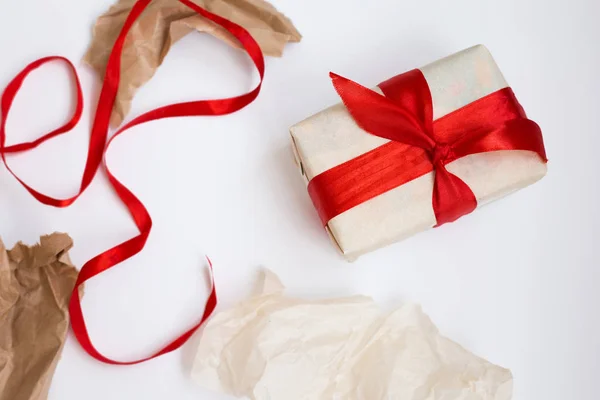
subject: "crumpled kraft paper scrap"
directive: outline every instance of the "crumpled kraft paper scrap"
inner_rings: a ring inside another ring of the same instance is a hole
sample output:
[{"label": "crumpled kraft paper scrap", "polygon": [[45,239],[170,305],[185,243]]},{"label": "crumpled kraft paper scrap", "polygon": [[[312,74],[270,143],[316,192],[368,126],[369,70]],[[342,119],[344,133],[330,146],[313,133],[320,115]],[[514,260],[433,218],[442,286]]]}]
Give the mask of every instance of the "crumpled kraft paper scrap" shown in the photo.
[{"label": "crumpled kraft paper scrap", "polygon": [[222,312],[213,317],[205,327],[201,337],[191,376],[201,385],[212,390],[257,400],[509,400],[512,396],[512,377],[511,372],[474,355],[459,345],[441,335],[419,306],[406,304],[389,313],[382,311],[371,298],[359,296],[346,298],[312,301],[291,298],[284,295],[284,287],[272,272],[265,271],[262,291],[258,295],[228,311]]},{"label": "crumpled kraft paper scrap", "polygon": [[[149,5],[139,20],[135,22],[125,43],[122,56],[121,81],[111,118],[111,126],[118,126],[129,112],[132,99],[136,91],[153,76],[156,70],[162,63],[171,46],[180,39],[194,30],[208,33],[235,47],[239,47],[237,40],[225,29],[207,20],[176,0],[154,0]],[[240,25],[250,32],[266,55],[281,56],[286,42],[300,42],[301,36],[290,20],[264,0],[194,0],[194,2],[209,11]],[[103,15],[99,17],[94,28],[92,42],[84,59],[103,78],[108,59],[114,43],[130,11],[136,0],[120,0]]]},{"label": "crumpled kraft paper scrap", "polygon": [[71,263],[68,252],[73,243],[69,235],[57,233],[40,238],[40,243],[31,247],[19,243],[11,250],[7,250],[0,239],[0,400],[46,400],[54,369],[58,363],[69,325],[68,304],[78,273]]}]

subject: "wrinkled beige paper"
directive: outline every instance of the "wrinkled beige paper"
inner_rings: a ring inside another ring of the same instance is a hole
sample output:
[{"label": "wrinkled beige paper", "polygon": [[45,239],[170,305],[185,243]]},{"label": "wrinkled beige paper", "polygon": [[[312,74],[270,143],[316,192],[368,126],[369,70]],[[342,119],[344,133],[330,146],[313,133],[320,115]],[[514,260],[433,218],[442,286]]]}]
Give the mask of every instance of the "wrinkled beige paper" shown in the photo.
[{"label": "wrinkled beige paper", "polygon": [[[162,63],[171,46],[180,39],[192,31],[206,32],[235,47],[239,47],[237,40],[225,29],[204,18],[177,0],[154,0],[148,6],[138,21],[135,22],[124,45],[121,66],[121,80],[111,119],[111,126],[118,126],[129,112],[131,103],[136,91],[153,76],[156,70]],[[300,42],[301,36],[290,20],[264,0],[194,0],[194,2],[209,11],[240,25],[249,31],[266,55],[281,56],[286,42]],[[94,29],[92,42],[84,59],[102,78],[112,48],[129,13],[136,0],[121,0],[106,13],[98,18]]]},{"label": "wrinkled beige paper", "polygon": [[217,314],[208,322],[202,333],[192,372],[193,379],[203,386],[212,390],[256,400],[509,400],[512,395],[512,376],[509,370],[494,365],[478,357],[441,335],[419,306],[406,304],[389,313],[383,312],[370,298],[359,296],[346,298],[311,301],[292,298],[284,295],[284,287],[272,272],[265,271],[262,290],[255,296],[231,309]]},{"label": "wrinkled beige paper", "polygon": [[31,247],[19,243],[11,250],[7,250],[0,239],[0,400],[45,400],[55,368],[59,359],[69,326],[68,304],[78,273],[71,263],[68,252],[73,243],[69,235],[57,233],[40,238],[40,243]]},{"label": "wrinkled beige paper", "polygon": [[[349,261],[365,253],[403,239],[434,226],[436,222],[432,206],[433,171],[416,179],[376,197],[337,216],[330,221],[327,228],[334,242]],[[306,181],[327,170],[385,144],[388,140],[367,133],[356,124],[341,102],[297,124],[290,129],[296,160]],[[434,119],[439,118],[485,96],[508,86],[496,63],[486,48],[480,45],[468,49],[421,68],[431,90],[434,108]],[[546,174],[546,165],[535,153],[523,151],[503,151],[470,155],[448,164],[447,169],[469,185],[481,206],[535,182]]]}]

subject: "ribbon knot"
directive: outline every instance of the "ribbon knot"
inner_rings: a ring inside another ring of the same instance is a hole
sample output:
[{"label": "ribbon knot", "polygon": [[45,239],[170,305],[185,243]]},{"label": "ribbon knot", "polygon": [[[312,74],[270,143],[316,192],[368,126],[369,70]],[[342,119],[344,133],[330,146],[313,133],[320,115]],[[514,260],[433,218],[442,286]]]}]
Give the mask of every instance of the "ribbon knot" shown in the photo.
[{"label": "ribbon knot", "polygon": [[431,161],[435,168],[443,167],[452,157],[453,151],[451,146],[447,144],[443,143],[437,143],[431,152],[430,151],[431,157]]},{"label": "ribbon knot", "polygon": [[547,161],[541,131],[538,125],[527,118],[511,89],[507,87],[492,93],[434,121],[433,116],[433,103],[428,83],[420,70],[416,69],[392,78],[379,85],[383,95],[335,74],[330,74],[335,88],[356,124],[368,133],[391,141],[313,177],[309,183],[308,192],[325,226],[334,217],[377,196],[433,171],[434,177],[432,204],[438,226],[455,220],[473,211],[477,206],[476,196],[465,182],[445,168],[446,164],[471,154],[503,150],[524,150],[536,152],[543,161]]}]

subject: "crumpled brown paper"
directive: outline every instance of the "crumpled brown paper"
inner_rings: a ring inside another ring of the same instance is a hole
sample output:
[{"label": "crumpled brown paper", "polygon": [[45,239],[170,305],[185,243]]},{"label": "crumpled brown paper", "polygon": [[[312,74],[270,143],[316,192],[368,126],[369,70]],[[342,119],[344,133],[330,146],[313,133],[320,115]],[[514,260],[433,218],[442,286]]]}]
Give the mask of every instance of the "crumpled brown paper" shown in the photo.
[{"label": "crumpled brown paper", "polygon": [[19,243],[11,250],[7,250],[0,239],[0,400],[45,400],[55,368],[59,359],[69,326],[68,304],[78,273],[71,263],[68,252],[73,243],[69,235],[56,233],[51,235],[41,237],[40,243],[31,247]]},{"label": "crumpled brown paper", "polygon": [[511,400],[513,380],[510,371],[484,360],[442,335],[418,305],[404,304],[390,312],[385,312],[370,298],[362,296],[320,300],[304,300],[285,295],[283,286],[275,274],[267,270],[262,280],[262,288],[258,294],[234,307],[214,315],[203,329],[192,371],[192,378],[201,385],[212,390],[255,400]]},{"label": "crumpled brown paper", "polygon": [[[237,40],[225,29],[202,17],[186,6],[175,0],[154,0],[148,6],[138,21],[135,22],[124,45],[121,66],[121,81],[111,118],[111,125],[118,126],[129,112],[132,99],[136,91],[153,76],[156,70],[162,63],[171,46],[180,39],[194,30],[208,33],[235,47],[239,47]],[[194,2],[209,11],[240,25],[249,31],[266,55],[281,56],[286,42],[300,42],[301,36],[291,21],[264,0],[194,0]],[[114,43],[130,11],[136,0],[121,0],[106,13],[98,18],[93,33],[93,40],[84,59],[91,66],[103,77],[108,59]]]}]

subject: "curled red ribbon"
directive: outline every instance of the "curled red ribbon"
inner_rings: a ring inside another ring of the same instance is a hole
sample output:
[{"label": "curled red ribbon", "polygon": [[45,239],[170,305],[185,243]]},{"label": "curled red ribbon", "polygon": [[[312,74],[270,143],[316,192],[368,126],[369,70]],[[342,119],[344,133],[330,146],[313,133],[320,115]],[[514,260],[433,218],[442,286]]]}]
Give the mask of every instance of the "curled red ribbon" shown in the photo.
[{"label": "curled red ribbon", "polygon": [[384,96],[347,79],[332,73],[333,85],[356,123],[366,132],[390,140],[390,142],[315,176],[309,183],[308,191],[324,225],[336,216],[358,205],[434,170],[435,176],[432,198],[432,203],[438,226],[453,221],[473,211],[477,206],[476,197],[466,183],[446,169],[446,164],[470,154],[504,150],[526,150],[536,152],[543,161],[547,161],[541,131],[536,123],[528,119],[510,88],[501,89],[443,117],[434,121],[432,99],[428,84],[421,71],[417,69],[397,76],[379,85]]},{"label": "curled red ribbon", "polygon": [[[57,207],[66,207],[73,203],[85,190],[92,181],[97,170],[112,141],[128,129],[146,122],[167,118],[185,116],[214,116],[228,114],[239,110],[252,102],[259,94],[264,75],[264,62],[263,55],[258,44],[244,28],[228,20],[207,11],[188,0],[178,0],[183,4],[191,8],[199,14],[229,31],[240,43],[252,60],[260,75],[260,83],[251,91],[243,95],[225,99],[194,101],[169,105],[155,109],[137,117],[119,129],[107,143],[109,122],[120,80],[120,68],[121,54],[125,39],[133,24],[152,0],[138,0],[132,8],[116,41],[110,55],[91,132],[87,159],[79,191],[76,195],[66,199],[56,199],[38,192],[23,181],[10,169],[5,154],[27,151],[54,137],[70,131],[78,122],[82,114],[83,100],[81,86],[74,67],[70,61],[62,57],[46,57],[31,63],[8,84],[1,98],[0,109],[2,117],[0,121],[0,155],[9,172],[38,200],[44,204]],[[51,61],[61,61],[67,64],[74,76],[77,88],[77,106],[71,120],[63,126],[31,142],[17,144],[12,146],[5,146],[6,138],[6,122],[13,100],[26,77],[34,70]],[[211,291],[205,306],[205,310],[199,322],[166,346],[149,357],[136,361],[124,362],[112,360],[104,356],[94,347],[88,334],[82,311],[79,287],[86,281],[140,252],[143,248],[150,233],[152,225],[151,217],[141,201],[112,174],[104,161],[104,167],[110,182],[117,194],[129,211],[140,233],[136,236],[98,255],[83,265],[72,294],[69,307],[72,327],[74,334],[85,351],[98,360],[109,364],[128,365],[144,362],[177,349],[186,342],[214,311],[217,303],[217,298],[212,273],[212,265],[208,259],[211,274]]]}]

